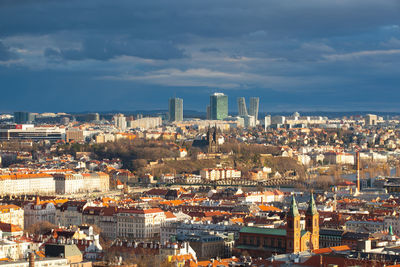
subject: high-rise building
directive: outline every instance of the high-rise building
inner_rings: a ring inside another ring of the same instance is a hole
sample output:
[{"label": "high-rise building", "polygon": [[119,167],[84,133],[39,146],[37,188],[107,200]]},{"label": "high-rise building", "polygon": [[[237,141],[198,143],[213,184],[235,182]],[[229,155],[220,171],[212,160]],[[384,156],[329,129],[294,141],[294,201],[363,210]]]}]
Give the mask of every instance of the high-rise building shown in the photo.
[{"label": "high-rise building", "polygon": [[259,106],[259,97],[250,97],[250,98],[249,115],[254,116],[254,117],[257,123],[258,118]]},{"label": "high-rise building", "polygon": [[210,118],[213,120],[222,120],[228,117],[228,96],[222,93],[215,93],[210,96]]},{"label": "high-rise building", "polygon": [[20,112],[14,112],[14,122],[18,124],[21,124],[30,123],[34,122],[35,118],[34,114],[33,114],[29,112],[24,112],[18,111]]},{"label": "high-rise building", "polygon": [[207,105],[206,110],[206,119],[209,120],[211,119],[211,109],[210,105]]},{"label": "high-rise building", "polygon": [[183,99],[179,98],[170,98],[169,101],[169,120],[172,121],[183,121]]},{"label": "high-rise building", "polygon": [[246,105],[245,99],[244,97],[240,97],[237,99],[238,107],[238,115],[240,116],[244,116],[248,115]]},{"label": "high-rise building", "polygon": [[116,114],[115,116],[114,114],[113,120],[114,118],[114,123],[115,127],[121,130],[125,130],[127,126],[126,117],[122,114]]},{"label": "high-rise building", "polygon": [[270,115],[266,115],[264,119],[265,120],[264,127],[265,125],[265,130],[271,126],[271,117]]}]

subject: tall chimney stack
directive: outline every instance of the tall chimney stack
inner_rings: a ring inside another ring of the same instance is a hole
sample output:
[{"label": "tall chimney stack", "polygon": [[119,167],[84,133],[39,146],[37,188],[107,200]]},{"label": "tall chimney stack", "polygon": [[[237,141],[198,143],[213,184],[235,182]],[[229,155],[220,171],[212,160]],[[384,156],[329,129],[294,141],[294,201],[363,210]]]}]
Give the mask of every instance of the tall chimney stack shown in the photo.
[{"label": "tall chimney stack", "polygon": [[29,267],[35,267],[35,254],[36,253],[33,252],[29,253]]},{"label": "tall chimney stack", "polygon": [[360,154],[358,150],[356,153],[356,162],[357,160],[356,164],[358,165],[356,165],[357,169],[357,191],[360,192]]}]

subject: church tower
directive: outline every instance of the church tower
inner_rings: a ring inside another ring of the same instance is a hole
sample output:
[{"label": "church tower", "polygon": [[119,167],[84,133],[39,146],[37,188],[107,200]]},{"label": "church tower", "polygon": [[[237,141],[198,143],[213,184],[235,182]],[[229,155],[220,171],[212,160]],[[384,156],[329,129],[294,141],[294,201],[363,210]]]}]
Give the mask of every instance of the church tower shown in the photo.
[{"label": "church tower", "polygon": [[311,194],[308,208],[306,212],[306,230],[310,232],[311,233],[310,242],[310,250],[319,249],[319,214],[317,210],[314,198],[312,192]]},{"label": "church tower", "polygon": [[296,201],[294,195],[293,196],[289,210],[286,217],[287,222],[286,229],[286,252],[289,253],[295,253],[300,252],[301,248],[300,242],[301,240],[300,214],[298,210]]}]

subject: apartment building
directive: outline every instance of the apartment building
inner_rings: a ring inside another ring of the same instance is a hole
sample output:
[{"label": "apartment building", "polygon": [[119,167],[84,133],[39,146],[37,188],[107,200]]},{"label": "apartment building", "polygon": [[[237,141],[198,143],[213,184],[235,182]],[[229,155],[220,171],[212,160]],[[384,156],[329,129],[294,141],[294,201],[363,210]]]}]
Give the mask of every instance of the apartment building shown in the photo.
[{"label": "apartment building", "polygon": [[348,231],[358,232],[365,233],[373,233],[382,231],[386,230],[385,227],[385,223],[382,221],[347,221],[345,224],[345,229]]},{"label": "apartment building", "polygon": [[24,213],[24,224],[26,228],[27,228],[36,223],[44,221],[47,221],[53,224],[55,223],[56,209],[55,205],[53,203],[49,202],[41,202],[39,198],[40,197],[37,197],[35,202],[32,202],[27,204],[23,207]]},{"label": "apartment building", "polygon": [[68,194],[82,192],[89,192],[98,191],[105,192],[109,191],[109,175],[105,173],[97,172],[99,173],[73,173],[55,174],[54,176],[56,192],[60,194]]},{"label": "apartment building", "polygon": [[56,225],[62,226],[79,225],[83,224],[83,209],[89,204],[85,201],[68,201],[56,209]]},{"label": "apartment building", "polygon": [[146,239],[157,238],[160,236],[160,232],[161,226],[165,223],[166,219],[166,215],[162,210],[158,208],[152,209],[119,209],[116,215],[117,227],[117,236],[120,237],[135,238]]},{"label": "apartment building", "polygon": [[241,176],[241,171],[230,168],[211,168],[207,169],[204,169],[200,171],[200,175],[203,180],[210,180],[212,181],[225,179],[240,178]]},{"label": "apartment building", "polygon": [[0,220],[1,222],[10,224],[17,225],[22,229],[24,229],[24,210],[18,206],[14,205],[10,204],[12,205],[0,205]]},{"label": "apartment building", "polygon": [[19,173],[10,174],[0,175],[0,194],[12,194],[16,195],[27,194],[55,194],[55,182],[52,175],[44,173],[33,173],[27,174]]}]

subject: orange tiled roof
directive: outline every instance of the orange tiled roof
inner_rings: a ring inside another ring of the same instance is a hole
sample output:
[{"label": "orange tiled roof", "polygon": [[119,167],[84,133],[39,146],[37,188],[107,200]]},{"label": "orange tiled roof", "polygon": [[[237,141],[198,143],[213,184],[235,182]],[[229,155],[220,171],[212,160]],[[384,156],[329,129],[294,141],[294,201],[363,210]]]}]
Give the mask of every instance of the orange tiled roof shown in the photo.
[{"label": "orange tiled roof", "polygon": [[163,213],[165,214],[165,215],[167,219],[169,219],[176,218],[176,217],[172,212],[168,211]]},{"label": "orange tiled roof", "polygon": [[8,205],[0,205],[0,211],[2,212],[6,211],[4,212],[8,212],[9,209],[21,209],[20,207],[12,204]]},{"label": "orange tiled roof", "polygon": [[0,179],[5,180],[9,180],[24,179],[41,178],[48,178],[53,177],[49,174],[45,173],[30,173],[26,174],[20,173],[14,173],[12,174],[0,175]]},{"label": "orange tiled roof", "polygon": [[312,253],[319,254],[330,253],[334,251],[343,251],[350,250],[350,247],[346,245],[344,245],[342,246],[330,247],[317,249],[312,251],[314,252]]},{"label": "orange tiled roof", "polygon": [[214,260],[213,262],[211,261],[199,261],[197,264],[197,266],[205,266],[203,267],[211,266],[215,267],[220,266],[229,266],[229,265],[232,261],[236,262],[239,260],[235,258],[227,258],[229,259]]},{"label": "orange tiled roof", "polygon": [[263,211],[272,211],[281,212],[282,210],[273,206],[259,205],[258,207]]}]

